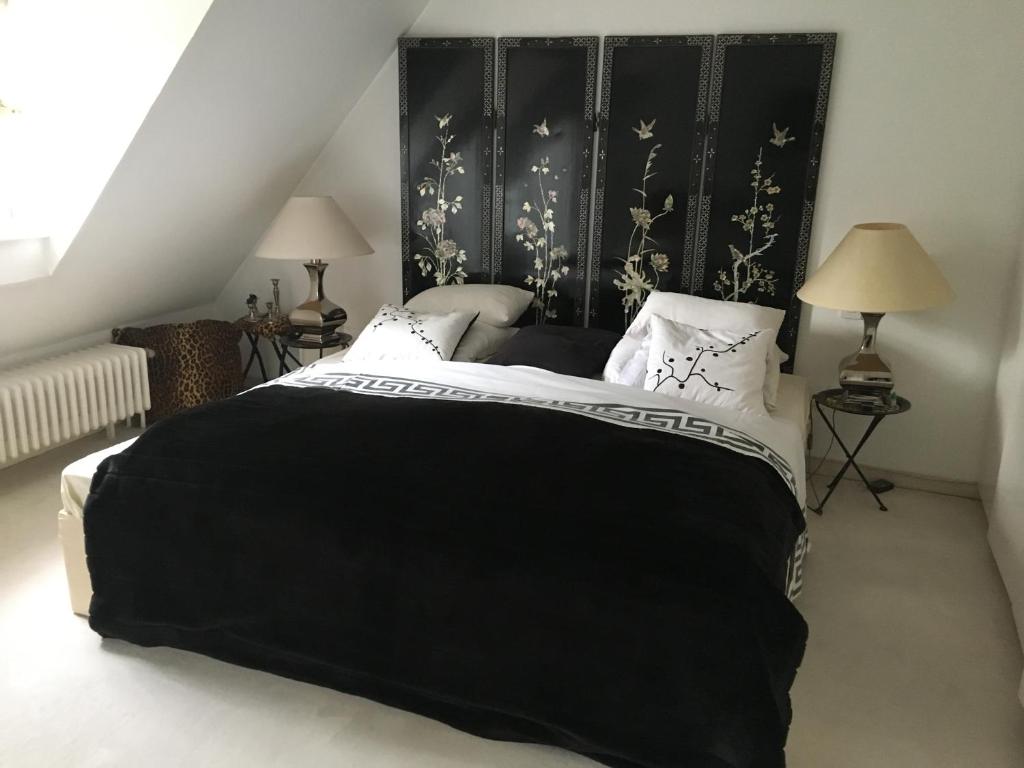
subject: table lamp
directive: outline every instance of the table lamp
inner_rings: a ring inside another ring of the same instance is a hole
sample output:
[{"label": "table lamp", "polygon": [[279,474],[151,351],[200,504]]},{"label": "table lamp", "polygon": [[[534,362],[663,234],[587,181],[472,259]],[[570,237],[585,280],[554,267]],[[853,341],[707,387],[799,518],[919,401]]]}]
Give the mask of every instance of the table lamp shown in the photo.
[{"label": "table lamp", "polygon": [[289,199],[253,251],[258,258],[299,260],[303,261],[310,279],[309,297],[288,314],[294,333],[300,340],[324,344],[334,339],[347,318],[346,311],[325,297],[323,286],[323,275],[329,258],[373,254],[373,249],[331,196],[302,197],[296,196]]},{"label": "table lamp", "polygon": [[842,360],[839,369],[840,385],[848,396],[878,400],[889,400],[895,384],[891,370],[876,351],[876,335],[881,318],[888,312],[920,310],[948,303],[953,299],[952,290],[943,275],[905,225],[896,223],[862,223],[853,227],[821,266],[805,283],[796,295],[805,303],[839,310],[860,312],[863,318],[864,334],[860,350]]}]

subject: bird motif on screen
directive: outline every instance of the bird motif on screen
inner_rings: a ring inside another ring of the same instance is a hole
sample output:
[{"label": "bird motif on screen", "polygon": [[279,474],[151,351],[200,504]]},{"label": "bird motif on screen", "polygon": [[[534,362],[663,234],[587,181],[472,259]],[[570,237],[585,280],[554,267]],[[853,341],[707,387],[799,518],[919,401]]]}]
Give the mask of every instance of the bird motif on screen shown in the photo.
[{"label": "bird motif on screen", "polygon": [[633,127],[632,129],[638,136],[638,140],[645,140],[653,137],[653,128],[656,122],[656,118],[652,119],[650,123],[645,123],[641,117],[639,127]]},{"label": "bird motif on screen", "polygon": [[550,131],[547,124],[545,117],[540,124],[534,124],[533,130],[532,132],[542,137],[546,137],[550,135]]},{"label": "bird motif on screen", "polygon": [[774,122],[772,123],[773,137],[768,141],[772,144],[780,148],[784,147],[789,142],[797,140],[795,136],[788,136],[789,127],[786,127],[780,130]]}]

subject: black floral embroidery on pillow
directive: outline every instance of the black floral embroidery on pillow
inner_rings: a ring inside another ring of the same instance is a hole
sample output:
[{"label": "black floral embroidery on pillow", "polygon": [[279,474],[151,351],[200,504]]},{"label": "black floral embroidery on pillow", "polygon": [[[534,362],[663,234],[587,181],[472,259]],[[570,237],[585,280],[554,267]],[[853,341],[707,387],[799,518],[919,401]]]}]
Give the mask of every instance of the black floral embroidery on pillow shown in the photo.
[{"label": "black floral embroidery on pillow", "polygon": [[706,377],[707,367],[700,367],[701,358],[707,353],[716,358],[723,354],[734,353],[742,346],[762,332],[758,330],[747,335],[725,348],[717,349],[714,344],[705,346],[697,345],[693,353],[686,356],[682,364],[690,363],[689,370],[684,374],[677,374],[677,359],[667,351],[662,351],[662,367],[657,368],[654,373],[647,378],[654,379],[657,383],[653,391],[658,391],[661,386],[670,382],[675,382],[678,389],[683,390],[691,379],[697,379],[718,391],[734,391],[734,388],[726,386],[717,381],[712,381]]},{"label": "black floral embroidery on pillow", "polygon": [[378,315],[370,330],[375,331],[386,323],[393,322],[403,322],[410,328],[410,332],[431,348],[438,358],[444,360],[444,357],[435,341],[423,332],[424,320],[414,312],[403,307],[398,307],[391,305],[383,305]]}]

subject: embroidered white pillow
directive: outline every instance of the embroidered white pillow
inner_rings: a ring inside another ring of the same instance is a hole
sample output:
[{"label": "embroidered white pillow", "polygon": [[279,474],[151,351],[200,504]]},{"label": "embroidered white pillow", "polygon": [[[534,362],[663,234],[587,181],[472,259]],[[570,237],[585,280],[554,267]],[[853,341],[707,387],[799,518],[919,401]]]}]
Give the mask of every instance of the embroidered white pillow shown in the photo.
[{"label": "embroidered white pillow", "polygon": [[[737,331],[758,328],[770,329],[773,342],[785,318],[784,310],[743,302],[724,301],[671,292],[652,291],[622,338],[613,350],[605,366],[603,377],[605,381],[631,386],[640,386],[648,355],[649,321],[653,315],[697,327]],[[774,410],[779,385],[780,365],[789,357],[773,343],[770,348],[763,390],[765,405],[770,410]]]},{"label": "embroidered white pillow", "polygon": [[651,341],[644,389],[718,406],[767,416],[763,394],[769,348],[774,342],[771,329],[756,329],[745,331],[705,330],[652,315],[650,319]]},{"label": "embroidered white pillow", "polygon": [[405,304],[406,308],[419,312],[442,313],[457,311],[479,312],[479,320],[493,326],[506,327],[513,325],[527,309],[534,296],[533,292],[509,285],[493,284],[465,284],[432,287],[410,298]]},{"label": "embroidered white pillow", "polygon": [[728,330],[745,330],[753,328],[772,329],[773,342],[785,318],[785,311],[750,303],[715,300],[675,292],[652,291],[647,297],[643,306],[627,329],[622,339],[612,352],[606,365],[603,378],[614,383],[631,384],[622,379],[624,369],[638,352],[644,338],[649,332],[648,324],[651,316],[655,315],[692,326]]},{"label": "embroidered white pillow", "polygon": [[407,308],[384,304],[359,336],[345,357],[346,362],[385,360],[450,360],[457,346],[476,316],[476,312],[452,312],[444,314],[415,313]]},{"label": "embroidered white pillow", "polygon": [[[643,388],[646,377],[646,369],[650,351],[651,338],[649,317],[643,328],[644,334],[641,340],[626,336],[616,345],[602,375],[603,380],[627,386]],[[790,357],[773,343],[769,349],[766,365],[766,375],[763,388],[764,403],[768,411],[774,411],[776,407],[781,373],[780,366]]]}]

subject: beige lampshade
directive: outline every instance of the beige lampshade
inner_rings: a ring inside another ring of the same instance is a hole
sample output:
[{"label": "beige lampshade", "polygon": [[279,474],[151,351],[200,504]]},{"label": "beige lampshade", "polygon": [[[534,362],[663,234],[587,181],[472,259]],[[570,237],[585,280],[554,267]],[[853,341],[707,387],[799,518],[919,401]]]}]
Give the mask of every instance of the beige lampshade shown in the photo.
[{"label": "beige lampshade", "polygon": [[863,223],[853,227],[826,260],[798,291],[798,298],[809,304],[840,310],[874,313],[920,310],[948,303],[954,298],[951,287],[937,267],[905,225],[894,223]]},{"label": "beige lampshade", "polygon": [[260,258],[311,261],[321,260],[326,261],[340,257],[373,254],[373,250],[355,226],[338,205],[334,198],[329,196],[304,197],[298,196],[289,199],[278,214],[254,250],[254,255]]}]

